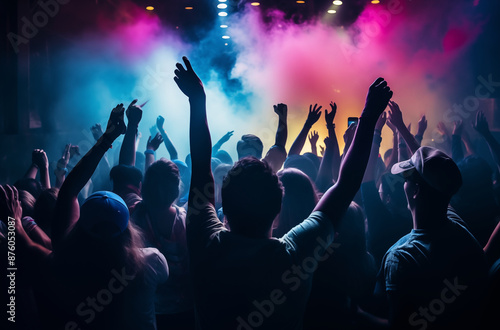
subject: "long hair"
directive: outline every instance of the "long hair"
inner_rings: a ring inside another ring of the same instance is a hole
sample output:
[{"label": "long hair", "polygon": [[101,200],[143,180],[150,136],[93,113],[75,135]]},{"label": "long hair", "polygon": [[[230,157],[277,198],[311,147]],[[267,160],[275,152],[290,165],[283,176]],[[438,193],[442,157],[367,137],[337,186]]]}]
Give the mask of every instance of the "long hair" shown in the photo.
[{"label": "long hair", "polygon": [[277,174],[284,188],[284,196],[283,196],[281,212],[278,216],[278,223],[273,232],[273,237],[281,237],[285,234],[292,228],[300,223],[310,215],[318,201],[317,193],[314,184],[308,176],[300,170],[293,168],[283,169]]}]

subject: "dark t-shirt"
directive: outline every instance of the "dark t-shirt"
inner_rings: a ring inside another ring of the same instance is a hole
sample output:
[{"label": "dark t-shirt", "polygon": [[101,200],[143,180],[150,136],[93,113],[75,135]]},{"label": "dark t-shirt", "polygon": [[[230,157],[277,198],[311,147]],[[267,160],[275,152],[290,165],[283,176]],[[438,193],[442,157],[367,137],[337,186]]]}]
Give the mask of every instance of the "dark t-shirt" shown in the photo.
[{"label": "dark t-shirt", "polygon": [[334,233],[332,222],[321,212],[313,212],[309,218],[294,228],[281,239],[254,239],[240,236],[226,230],[218,219],[216,212],[212,205],[206,204],[188,213],[188,245],[190,250],[192,273],[194,285],[197,320],[201,329],[300,329],[307,299],[311,287],[312,275],[319,262],[334,252],[330,245],[333,241]]},{"label": "dark t-shirt", "polygon": [[432,230],[420,229],[415,229],[395,243],[385,254],[379,274],[378,291],[386,291],[388,295],[398,296],[398,306],[406,315],[408,328],[414,329],[433,328],[446,328],[457,325],[468,325],[472,326],[478,322],[479,300],[486,280],[487,266],[482,248],[476,240],[460,222],[459,217],[451,210],[448,210],[448,220],[441,226]]}]

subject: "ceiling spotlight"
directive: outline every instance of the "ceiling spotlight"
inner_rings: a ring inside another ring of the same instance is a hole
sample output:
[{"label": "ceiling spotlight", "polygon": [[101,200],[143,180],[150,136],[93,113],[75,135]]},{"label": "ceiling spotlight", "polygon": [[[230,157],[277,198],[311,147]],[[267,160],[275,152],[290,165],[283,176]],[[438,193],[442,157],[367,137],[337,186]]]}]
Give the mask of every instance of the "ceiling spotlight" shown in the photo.
[{"label": "ceiling spotlight", "polygon": [[219,12],[218,15],[224,17],[228,15],[228,13],[226,12]]},{"label": "ceiling spotlight", "polygon": [[330,14],[335,14],[336,12],[336,10],[331,9],[326,12]]},{"label": "ceiling spotlight", "polygon": [[223,24],[219,26],[221,27],[219,28],[228,28],[228,25]]},{"label": "ceiling spotlight", "polygon": [[221,4],[223,3],[219,4],[218,3],[217,8],[222,9],[228,8],[227,7],[227,5],[225,4]]},{"label": "ceiling spotlight", "polygon": [[228,46],[228,43],[225,43],[225,46]]},{"label": "ceiling spotlight", "polygon": [[258,2],[252,2],[251,5],[254,6],[258,6],[261,4]]},{"label": "ceiling spotlight", "polygon": [[333,1],[334,6],[335,5],[339,5],[338,6],[342,5],[342,1],[338,0],[337,0]]},{"label": "ceiling spotlight", "polygon": [[301,4],[305,4],[305,1],[301,0],[297,0],[296,3]]},{"label": "ceiling spotlight", "polygon": [[151,11],[155,10],[154,9],[154,7],[152,6],[148,6],[147,5],[146,10]]},{"label": "ceiling spotlight", "polygon": [[185,6],[185,10],[191,10],[194,8],[191,6],[187,6],[186,8]]},{"label": "ceiling spotlight", "polygon": [[224,39],[230,39],[230,36],[225,35],[221,37]]},{"label": "ceiling spotlight", "polygon": [[379,4],[380,2],[380,0],[372,0],[371,3],[374,4]]},{"label": "ceiling spotlight", "polygon": [[219,2],[226,2],[228,0],[219,0]]}]

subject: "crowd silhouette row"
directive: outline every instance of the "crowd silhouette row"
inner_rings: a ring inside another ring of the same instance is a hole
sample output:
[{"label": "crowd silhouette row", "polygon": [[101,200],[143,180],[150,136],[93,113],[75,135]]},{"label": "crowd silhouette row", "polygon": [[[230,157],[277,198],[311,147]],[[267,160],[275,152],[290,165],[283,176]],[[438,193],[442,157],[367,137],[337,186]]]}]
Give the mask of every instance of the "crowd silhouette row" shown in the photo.
[{"label": "crowd silhouette row", "polygon": [[[335,128],[336,102],[323,110],[328,134],[318,154],[319,133],[310,130],[322,117],[322,105],[311,105],[301,131],[287,151],[287,105],[282,103],[273,106],[279,120],[274,144],[265,153],[262,141],[253,134],[243,135],[237,143],[237,162],[221,147],[234,135],[231,130],[213,145],[207,120],[205,90],[187,58],[176,64],[174,81],[189,100],[190,122],[189,126],[190,154],[182,161],[163,126],[166,119],[159,115],[144,152],[136,151],[142,110],[135,99],[127,108],[121,103],[114,108],[104,129],[98,124],[91,128],[96,144],[83,156],[76,145],[67,144],[52,174],[47,156],[43,149],[32,150],[32,164],[22,179],[0,186],[0,243],[3,264],[2,291],[9,289],[8,255],[15,255],[17,269],[15,283],[15,314],[3,313],[6,324],[15,322],[18,329],[423,329],[497,329],[500,294],[500,145],[490,130],[485,115],[478,110],[470,129],[461,121],[455,122],[451,135],[443,123],[437,124],[445,143],[421,146],[427,126],[425,115],[419,120],[417,133],[413,136],[386,80],[378,77],[368,89],[365,105],[356,122],[350,125],[343,135],[345,146],[341,152]],[[386,126],[392,131],[393,147],[381,154],[382,130]],[[156,151],[164,143],[171,160],[156,158]],[[486,142],[491,153],[477,153],[477,144]],[[312,152],[301,153],[308,139]],[[118,146],[115,158],[108,149]]]}]

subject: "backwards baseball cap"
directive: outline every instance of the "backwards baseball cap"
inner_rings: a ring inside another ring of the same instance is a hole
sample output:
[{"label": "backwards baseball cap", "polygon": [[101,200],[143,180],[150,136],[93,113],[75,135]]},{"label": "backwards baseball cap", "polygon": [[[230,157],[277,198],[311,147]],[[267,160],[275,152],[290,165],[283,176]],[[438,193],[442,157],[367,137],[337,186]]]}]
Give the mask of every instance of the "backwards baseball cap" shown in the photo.
[{"label": "backwards baseball cap", "polygon": [[126,204],[120,196],[112,192],[106,191],[99,191],[90,195],[81,206],[80,213],[80,217],[78,224],[90,235],[96,238],[103,239],[116,237],[125,231],[127,227],[129,219],[129,212]]},{"label": "backwards baseball cap", "polygon": [[422,177],[425,182],[438,191],[450,197],[458,191],[462,183],[462,177],[459,169],[455,162],[448,156],[440,150],[430,147],[420,147],[412,156],[409,160],[397,163],[392,167],[391,172],[393,174],[401,174],[405,176],[408,176],[415,171]]}]

